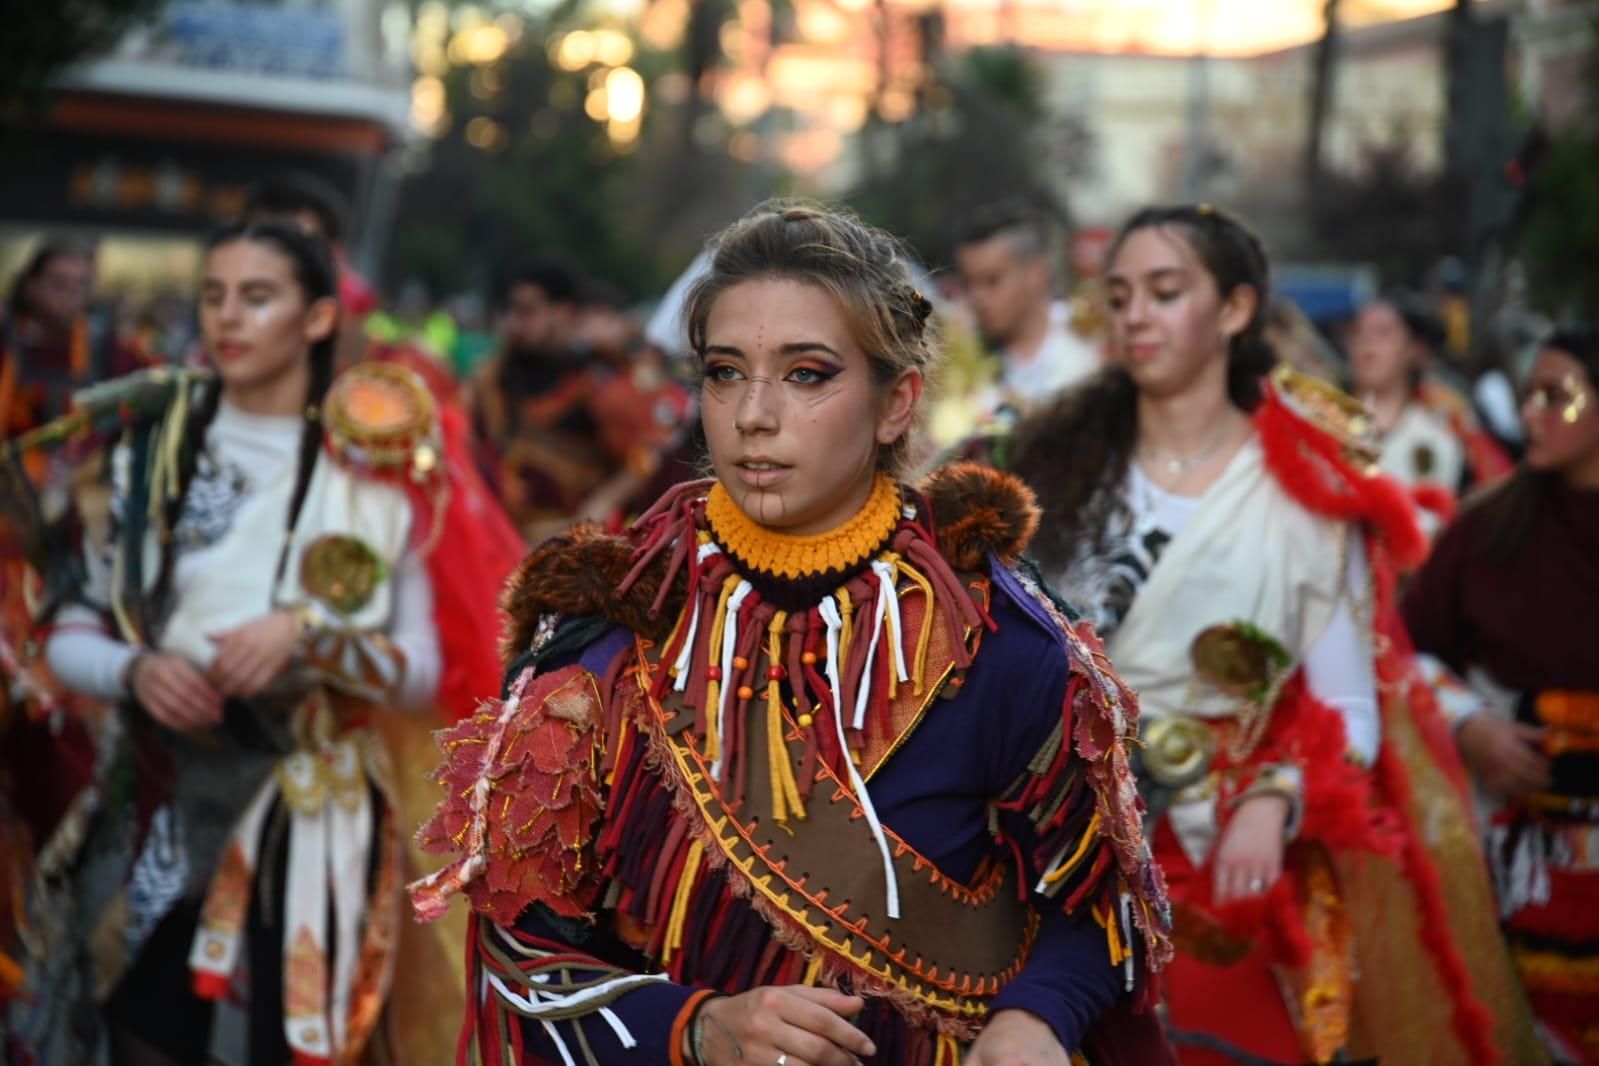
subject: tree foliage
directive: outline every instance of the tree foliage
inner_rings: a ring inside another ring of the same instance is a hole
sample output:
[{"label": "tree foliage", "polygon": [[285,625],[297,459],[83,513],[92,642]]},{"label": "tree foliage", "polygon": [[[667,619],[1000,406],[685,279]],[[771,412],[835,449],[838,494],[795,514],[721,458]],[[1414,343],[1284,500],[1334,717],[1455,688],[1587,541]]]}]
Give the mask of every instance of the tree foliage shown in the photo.
[{"label": "tree foliage", "polygon": [[1558,315],[1580,316],[1590,321],[1599,320],[1599,227],[1599,196],[1595,195],[1599,163],[1599,83],[1599,20],[1592,29],[1587,71],[1590,103],[1585,120],[1551,139],[1530,171],[1520,249],[1532,283],[1532,298],[1545,309]]},{"label": "tree foliage", "polygon": [[1092,144],[1082,124],[1069,118],[1052,118],[1046,114],[1043,76],[1034,61],[1018,47],[976,48],[954,61],[940,62],[916,112],[897,125],[874,120],[861,133],[869,161],[864,177],[847,198],[866,219],[906,238],[927,264],[950,263],[958,235],[973,211],[1000,200],[1026,201],[1063,223],[1070,221],[1068,205],[1058,178],[1091,154]]},{"label": "tree foliage", "polygon": [[[544,42],[578,23],[564,10],[544,20],[528,20],[520,44],[490,67],[456,66],[445,77],[449,128],[420,147],[401,188],[396,229],[383,272],[390,285],[418,279],[435,295],[471,290],[496,290],[517,263],[535,252],[559,252],[634,297],[658,295],[700,248],[706,234],[735,219],[748,205],[781,187],[780,176],[758,165],[739,162],[726,149],[729,130],[719,112],[696,92],[669,103],[658,90],[663,78],[715,66],[715,18],[704,15],[676,53],[639,51],[630,62],[646,80],[648,103],[639,140],[618,149],[583,106],[597,68],[567,72],[551,62]],[[485,147],[481,122],[491,122],[498,133]]]},{"label": "tree foliage", "polygon": [[153,16],[163,6],[164,0],[57,0],[51,3],[22,3],[12,6],[0,26],[0,109],[35,106],[43,100],[48,81],[64,68],[107,51],[115,45],[129,29]]}]

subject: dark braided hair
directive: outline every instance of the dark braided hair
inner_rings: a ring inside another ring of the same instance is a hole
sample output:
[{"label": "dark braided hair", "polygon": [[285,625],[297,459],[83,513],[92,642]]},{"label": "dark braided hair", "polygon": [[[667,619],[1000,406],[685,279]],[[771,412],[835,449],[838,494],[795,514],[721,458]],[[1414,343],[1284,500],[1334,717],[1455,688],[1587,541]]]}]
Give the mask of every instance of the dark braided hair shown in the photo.
[{"label": "dark braided hair", "polygon": [[[1113,516],[1125,508],[1119,493],[1136,440],[1138,390],[1130,374],[1121,365],[1112,365],[1024,421],[1016,430],[1012,470],[1033,486],[1046,517],[1030,550],[1048,573],[1058,573],[1068,565],[1083,537],[1099,548]],[[1261,241],[1238,220],[1207,205],[1153,206],[1139,211],[1123,225],[1106,255],[1110,263],[1131,235],[1146,229],[1173,230],[1188,244],[1225,298],[1244,285],[1256,293],[1255,311],[1245,328],[1230,339],[1226,387],[1233,406],[1250,413],[1260,404],[1262,381],[1278,361],[1265,335],[1266,309],[1269,299],[1269,261]]]},{"label": "dark braided hair", "polygon": [[[268,220],[230,224],[215,232],[206,245],[208,254],[225,245],[245,241],[269,247],[288,259],[307,306],[323,298],[337,298],[338,273],[325,241],[284,222]],[[310,374],[305,405],[305,422],[301,434],[295,483],[287,518],[286,532],[294,529],[306,497],[322,441],[321,406],[335,373],[336,328],[310,346]],[[171,534],[182,514],[206,433],[218,410],[223,391],[220,382],[213,382],[201,398],[187,436],[194,445],[186,449],[180,460],[179,493],[167,504],[163,518],[163,553],[154,602],[162,605],[168,596],[174,559],[170,544]],[[287,550],[279,557],[276,580],[280,580]]]}]

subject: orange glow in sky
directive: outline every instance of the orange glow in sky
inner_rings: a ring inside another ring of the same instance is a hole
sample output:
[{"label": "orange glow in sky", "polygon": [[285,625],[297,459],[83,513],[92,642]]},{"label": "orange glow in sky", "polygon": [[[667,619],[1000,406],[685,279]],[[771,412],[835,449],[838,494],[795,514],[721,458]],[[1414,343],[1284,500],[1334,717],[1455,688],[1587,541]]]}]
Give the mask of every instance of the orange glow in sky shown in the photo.
[{"label": "orange glow in sky", "polygon": [[[963,38],[974,44],[1005,38],[1045,48],[1100,51],[1187,54],[1203,50],[1222,55],[1248,55],[1296,45],[1315,39],[1322,31],[1323,0],[950,0],[947,6],[952,42]],[[1450,0],[1343,0],[1342,16],[1348,26],[1413,17],[1450,7]]]}]

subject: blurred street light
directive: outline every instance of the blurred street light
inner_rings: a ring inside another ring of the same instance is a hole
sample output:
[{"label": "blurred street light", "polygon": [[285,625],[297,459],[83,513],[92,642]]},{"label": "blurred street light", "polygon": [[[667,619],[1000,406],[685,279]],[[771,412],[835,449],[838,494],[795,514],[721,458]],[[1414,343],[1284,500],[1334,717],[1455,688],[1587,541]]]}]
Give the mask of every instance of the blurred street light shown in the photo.
[{"label": "blurred street light", "polygon": [[607,66],[622,67],[632,59],[634,54],[634,46],[630,38],[620,31],[602,28],[592,31],[596,61]]},{"label": "blurred street light", "polygon": [[610,120],[626,125],[638,122],[642,116],[645,98],[645,84],[640,74],[631,68],[623,66],[611,71],[606,77],[605,88],[608,116]]},{"label": "blurred street light", "polygon": [[486,116],[478,116],[468,123],[466,129],[466,139],[472,146],[485,151],[498,151],[506,145],[509,137],[501,124]]},{"label": "blurred street light", "polygon": [[594,36],[587,30],[576,30],[556,39],[553,43],[553,57],[557,66],[564,70],[576,72],[583,69],[594,61],[596,52]]},{"label": "blurred street light", "polygon": [[737,126],[747,125],[766,113],[771,105],[771,90],[764,79],[753,74],[741,73],[732,76],[720,95],[720,105],[729,122]]},{"label": "blurred street light", "polygon": [[417,130],[429,136],[437,136],[441,133],[447,120],[446,91],[443,83],[437,76],[423,75],[415,80],[412,85],[410,113],[410,121]]},{"label": "blurred street light", "polygon": [[509,37],[501,27],[493,23],[475,25],[471,28],[459,31],[451,40],[448,50],[448,56],[453,62],[476,65],[481,65],[496,62],[504,56],[509,46]]}]

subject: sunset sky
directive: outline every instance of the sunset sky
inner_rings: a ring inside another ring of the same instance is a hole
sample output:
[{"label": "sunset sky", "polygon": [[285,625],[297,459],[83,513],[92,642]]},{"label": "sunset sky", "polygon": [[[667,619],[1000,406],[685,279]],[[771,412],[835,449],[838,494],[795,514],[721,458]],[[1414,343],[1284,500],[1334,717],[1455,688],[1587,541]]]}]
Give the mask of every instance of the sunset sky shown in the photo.
[{"label": "sunset sky", "polygon": [[[1187,54],[1203,49],[1215,54],[1248,55],[1310,41],[1320,34],[1323,0],[981,0],[948,0],[946,7],[952,23],[962,23],[973,38],[988,36],[985,27],[1009,19],[1014,36],[1026,43],[1059,48]],[[1450,0],[1344,0],[1345,19],[1352,24],[1412,17],[1448,7]],[[843,7],[858,7],[864,0],[836,0]]]}]

